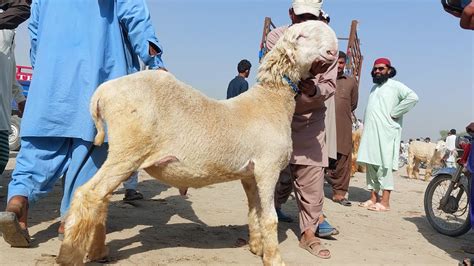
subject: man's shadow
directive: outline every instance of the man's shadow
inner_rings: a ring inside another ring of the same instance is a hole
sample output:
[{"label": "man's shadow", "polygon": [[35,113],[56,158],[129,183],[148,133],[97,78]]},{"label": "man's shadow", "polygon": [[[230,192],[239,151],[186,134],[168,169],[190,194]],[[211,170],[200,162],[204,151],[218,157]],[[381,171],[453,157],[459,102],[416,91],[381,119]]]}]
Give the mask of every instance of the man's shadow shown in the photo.
[{"label": "man's shadow", "polygon": [[[59,209],[62,196],[62,186],[59,180],[55,185],[53,190],[47,197],[43,198],[29,210],[29,222],[28,226],[31,227],[44,222],[53,221],[48,227],[32,235],[32,240],[31,247],[37,247],[41,244],[46,242],[54,238],[58,237],[58,229],[60,225],[59,217],[60,217]],[[143,190],[142,192],[146,198],[152,198],[164,191],[170,188],[170,187],[154,180],[146,180],[138,184],[138,189]],[[133,206],[120,202],[112,202],[109,210],[114,208],[115,205],[123,209],[123,206],[128,206],[133,209]],[[112,194],[124,194],[124,189],[120,188]],[[3,204],[2,198],[0,200]]]},{"label": "man's shadow", "polygon": [[[353,186],[349,186],[348,193],[348,200],[351,201],[353,206],[359,204],[360,202],[364,202],[368,200],[371,196],[370,191],[369,191],[365,189]],[[324,193],[326,200],[332,201],[332,195],[333,193],[331,185],[325,182],[324,187]]]},{"label": "man's shadow", "polygon": [[[237,242],[241,238],[248,239],[248,224],[238,225],[229,225],[209,226],[201,218],[197,216],[192,207],[192,190],[189,197],[180,196],[177,188],[176,194],[165,198],[154,198],[156,196],[171,188],[153,179],[140,182],[137,189],[144,194],[145,200],[134,201],[126,203],[121,200],[110,202],[107,223],[107,234],[114,234],[138,228],[144,228],[132,233],[130,237],[112,240],[105,244],[109,247],[111,261],[126,259],[135,254],[143,253],[148,251],[176,247],[185,247],[203,249],[211,249],[234,248],[238,247]],[[51,226],[35,235],[36,243],[42,243],[56,235],[57,227]],[[169,224],[171,218],[176,215],[190,222]],[[120,189],[113,194],[119,194],[124,192]],[[242,208],[247,208],[247,204],[242,204]],[[285,235],[279,238],[284,239]],[[141,243],[135,246],[134,243]],[[131,245],[134,247],[125,248]]]}]

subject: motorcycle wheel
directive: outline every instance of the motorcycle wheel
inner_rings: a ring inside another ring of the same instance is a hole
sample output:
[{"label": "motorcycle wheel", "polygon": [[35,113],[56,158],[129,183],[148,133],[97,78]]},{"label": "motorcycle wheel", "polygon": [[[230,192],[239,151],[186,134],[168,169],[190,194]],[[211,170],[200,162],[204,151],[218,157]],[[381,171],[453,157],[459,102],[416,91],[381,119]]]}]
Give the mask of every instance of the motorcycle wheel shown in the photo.
[{"label": "motorcycle wheel", "polygon": [[[469,184],[467,180],[461,180],[466,176],[462,176],[459,187],[453,190],[450,194],[448,202],[443,209],[440,206],[441,199],[445,196],[448,187],[451,182],[452,176],[448,174],[440,174],[431,180],[426,189],[424,197],[424,205],[426,217],[433,228],[440,233],[447,236],[456,237],[467,233],[471,228],[469,206],[469,202],[470,198],[469,193]],[[459,201],[455,198],[460,197]]]},{"label": "motorcycle wheel", "polygon": [[407,163],[407,161],[404,157],[400,156],[399,158],[398,167],[399,169],[406,165]]},{"label": "motorcycle wheel", "polygon": [[399,160],[398,167],[399,169],[403,167],[405,164],[406,163],[402,160]]}]

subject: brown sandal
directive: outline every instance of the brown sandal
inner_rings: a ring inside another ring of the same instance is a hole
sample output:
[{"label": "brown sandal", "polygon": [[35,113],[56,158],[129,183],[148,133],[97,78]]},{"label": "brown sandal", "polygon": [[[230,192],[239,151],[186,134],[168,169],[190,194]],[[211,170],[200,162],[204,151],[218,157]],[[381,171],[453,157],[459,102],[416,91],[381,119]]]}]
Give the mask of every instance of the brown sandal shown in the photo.
[{"label": "brown sandal", "polygon": [[300,247],[306,250],[313,255],[320,258],[324,259],[328,259],[332,256],[330,254],[326,255],[327,256],[321,255],[321,251],[325,251],[329,252],[329,250],[321,243],[319,239],[315,238],[314,238],[306,242],[304,242],[300,241],[299,246]]},{"label": "brown sandal", "polygon": [[15,213],[11,212],[0,212],[0,231],[3,235],[4,240],[13,247],[29,247],[31,240],[27,229],[22,229],[19,223]]}]

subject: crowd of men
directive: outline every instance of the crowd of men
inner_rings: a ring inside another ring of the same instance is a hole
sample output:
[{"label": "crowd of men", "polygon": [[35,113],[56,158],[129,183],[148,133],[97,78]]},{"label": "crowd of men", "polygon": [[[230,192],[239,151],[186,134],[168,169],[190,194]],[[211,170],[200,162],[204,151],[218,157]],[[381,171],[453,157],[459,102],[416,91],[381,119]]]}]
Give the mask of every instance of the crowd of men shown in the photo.
[{"label": "crowd of men", "polygon": [[[354,78],[345,74],[345,66],[348,59],[346,54],[340,50],[338,60],[331,65],[314,65],[312,70],[315,77],[300,81],[301,94],[296,97],[296,106],[292,126],[293,154],[288,167],[282,171],[275,193],[275,207],[279,220],[283,222],[292,222],[292,218],[282,212],[281,208],[293,190],[295,192],[299,213],[299,221],[301,236],[299,246],[320,258],[330,258],[330,251],[317,239],[338,234],[338,230],[329,223],[323,213],[324,191],[324,180],[332,186],[332,200],[344,206],[349,206],[353,204],[347,199],[351,170],[353,115],[358,103],[358,83]],[[358,160],[368,166],[367,180],[371,195],[370,199],[359,205],[373,211],[389,211],[389,194],[394,188],[392,170],[398,170],[398,156],[393,156],[398,150],[401,136],[402,118],[416,103],[418,99],[417,95],[403,84],[392,79],[397,74],[389,59],[382,58],[375,60],[372,75],[375,84],[371,91],[366,112],[365,122]],[[323,2],[319,0],[307,1],[294,0],[289,11],[291,25],[277,28],[271,31],[266,38],[266,46],[270,51],[287,28],[294,24],[310,20],[317,20],[329,23],[329,16],[322,9]],[[239,74],[229,85],[228,92],[235,91],[233,84],[242,74],[239,69]],[[379,190],[383,191],[382,197],[379,197]],[[360,120],[357,126],[361,126]]]}]

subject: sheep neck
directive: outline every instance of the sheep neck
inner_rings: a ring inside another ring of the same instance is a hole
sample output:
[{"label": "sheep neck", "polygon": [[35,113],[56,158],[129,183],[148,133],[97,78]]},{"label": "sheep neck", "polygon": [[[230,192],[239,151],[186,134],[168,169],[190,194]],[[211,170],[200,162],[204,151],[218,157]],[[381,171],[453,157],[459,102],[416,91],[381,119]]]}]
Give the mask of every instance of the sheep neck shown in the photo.
[{"label": "sheep neck", "polygon": [[298,94],[301,92],[298,87],[288,76],[284,75],[283,78],[290,86],[295,93]]},{"label": "sheep neck", "polygon": [[259,99],[259,105],[261,106],[272,113],[282,115],[287,118],[289,123],[291,121],[295,108],[295,93],[290,87],[287,82],[280,78],[280,82],[259,82],[255,87],[254,93],[256,93],[252,96]]},{"label": "sheep neck", "polygon": [[295,58],[288,53],[283,45],[283,44],[275,47],[264,59],[258,70],[257,79],[259,83],[264,84],[269,87],[291,89],[293,94],[300,92],[295,82],[301,79],[300,69],[296,63]]}]

